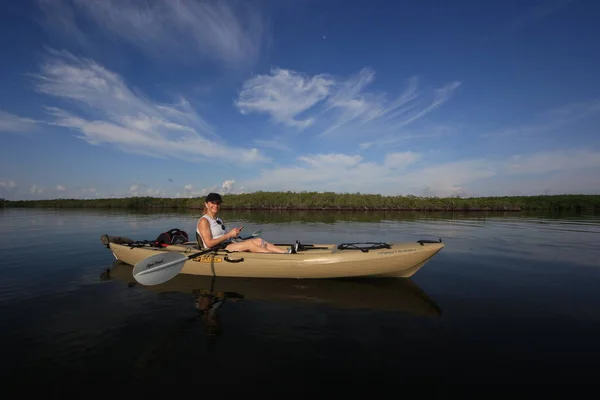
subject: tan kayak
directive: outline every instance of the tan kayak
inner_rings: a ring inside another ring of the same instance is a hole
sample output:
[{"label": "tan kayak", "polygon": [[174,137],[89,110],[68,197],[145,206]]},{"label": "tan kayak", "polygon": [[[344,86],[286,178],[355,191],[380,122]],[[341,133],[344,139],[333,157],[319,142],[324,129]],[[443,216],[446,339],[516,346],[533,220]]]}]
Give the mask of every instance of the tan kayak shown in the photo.
[{"label": "tan kayak", "polygon": [[[175,252],[187,257],[180,271],[183,274],[209,276],[269,278],[306,278],[375,277],[409,277],[416,273],[421,267],[444,247],[443,242],[424,240],[391,244],[371,242],[332,244],[302,244],[296,254],[230,252],[223,250],[200,251],[196,244],[172,245],[161,248],[123,238],[103,235],[111,240],[102,239],[117,260],[133,266],[153,256]],[[281,248],[286,249],[290,244],[280,244]],[[151,265],[141,267],[148,269]]]},{"label": "tan kayak", "polygon": [[[212,277],[180,274],[169,281],[149,288],[153,292],[162,293],[174,292],[188,294],[194,299],[203,296],[213,296],[221,298],[243,299],[247,301],[269,301],[289,303],[320,304],[341,309],[368,309],[380,311],[400,312],[429,317],[438,317],[442,314],[439,306],[416,284],[410,279],[383,278],[379,279],[320,279],[301,281],[294,279],[275,279]],[[133,281],[132,268],[128,265],[115,260],[108,276],[128,284]]]}]

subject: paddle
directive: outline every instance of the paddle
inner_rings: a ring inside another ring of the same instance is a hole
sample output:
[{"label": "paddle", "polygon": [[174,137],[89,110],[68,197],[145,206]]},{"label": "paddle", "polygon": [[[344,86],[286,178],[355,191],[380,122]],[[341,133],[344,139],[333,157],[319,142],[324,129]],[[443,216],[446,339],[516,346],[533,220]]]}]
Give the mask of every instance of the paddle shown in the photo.
[{"label": "paddle", "polygon": [[[203,254],[218,250],[227,245],[223,243],[190,255],[185,255],[178,252],[161,252],[146,258],[136,263],[132,271],[134,279],[141,284],[148,286],[157,285],[165,282],[173,278],[180,273],[186,261]],[[263,231],[257,230],[252,235],[240,239],[244,240],[259,236]]]}]

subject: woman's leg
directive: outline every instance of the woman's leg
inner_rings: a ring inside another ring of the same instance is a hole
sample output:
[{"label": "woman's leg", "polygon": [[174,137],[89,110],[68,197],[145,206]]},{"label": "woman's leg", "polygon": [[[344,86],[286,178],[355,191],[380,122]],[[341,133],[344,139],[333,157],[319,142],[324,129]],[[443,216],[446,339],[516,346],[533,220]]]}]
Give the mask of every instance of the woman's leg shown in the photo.
[{"label": "woman's leg", "polygon": [[260,253],[288,253],[288,250],[282,249],[272,244],[267,242],[262,239],[256,238],[248,239],[241,242],[236,242],[229,244],[226,248],[226,250],[233,251],[246,251]]},{"label": "woman's leg", "polygon": [[271,243],[265,241],[265,245],[267,249],[268,249],[272,252],[277,253],[288,253],[288,250],[286,249],[282,249],[275,245]]}]

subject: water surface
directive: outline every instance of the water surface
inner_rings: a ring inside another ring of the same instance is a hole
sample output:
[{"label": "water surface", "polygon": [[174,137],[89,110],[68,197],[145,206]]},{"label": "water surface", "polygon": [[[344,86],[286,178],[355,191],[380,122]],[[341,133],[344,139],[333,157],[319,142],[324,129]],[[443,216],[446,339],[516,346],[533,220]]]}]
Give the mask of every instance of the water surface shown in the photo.
[{"label": "water surface", "polygon": [[[134,285],[130,267],[117,263],[100,241],[101,233],[153,240],[160,232],[177,227],[193,235],[196,212],[166,213],[78,210],[0,209],[0,341],[3,345],[2,375],[6,382],[55,383],[66,379],[83,384],[122,383],[241,383],[247,389],[287,384],[309,387],[321,384],[404,382],[553,382],[588,381],[600,373],[600,290],[600,217],[594,215],[505,213],[444,214],[387,212],[223,212],[227,225],[244,225],[247,233],[261,228],[265,239],[278,242],[331,243],[370,241],[392,242],[442,238],[447,246],[410,279],[352,280],[262,280],[179,276],[157,288]],[[205,305],[221,300],[211,313]]]}]

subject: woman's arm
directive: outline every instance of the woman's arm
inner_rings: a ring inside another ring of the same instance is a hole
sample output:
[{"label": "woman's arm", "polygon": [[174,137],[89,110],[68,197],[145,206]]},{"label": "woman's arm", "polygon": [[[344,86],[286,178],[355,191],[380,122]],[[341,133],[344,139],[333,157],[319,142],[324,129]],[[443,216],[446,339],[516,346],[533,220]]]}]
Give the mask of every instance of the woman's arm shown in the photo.
[{"label": "woman's arm", "polygon": [[240,233],[236,231],[237,228],[233,229],[226,233],[222,236],[215,239],[212,235],[208,221],[204,218],[201,218],[198,223],[197,227],[201,237],[206,245],[211,248],[220,244],[228,240],[233,237],[235,237]]}]

